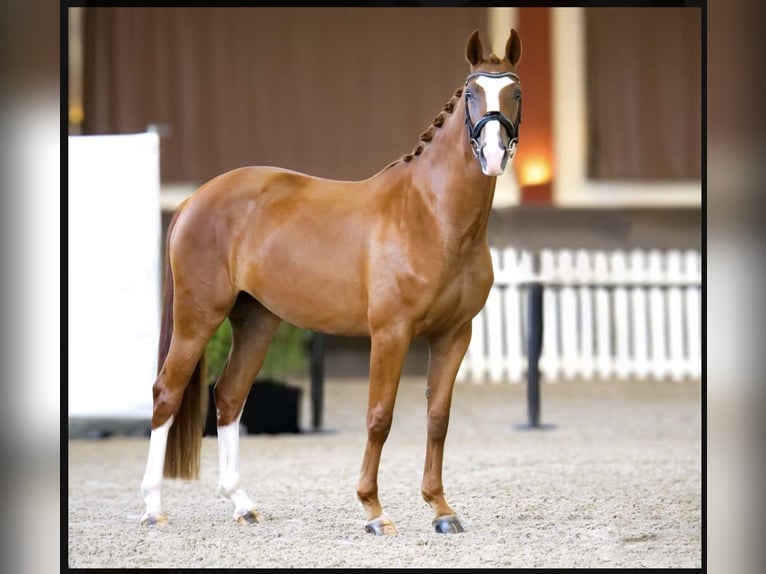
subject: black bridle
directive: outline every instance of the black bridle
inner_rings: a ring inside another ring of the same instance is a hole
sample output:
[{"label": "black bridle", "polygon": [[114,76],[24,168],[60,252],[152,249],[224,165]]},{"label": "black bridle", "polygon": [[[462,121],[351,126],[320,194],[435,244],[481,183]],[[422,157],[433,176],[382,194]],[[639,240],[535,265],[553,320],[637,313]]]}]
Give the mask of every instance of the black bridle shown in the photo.
[{"label": "black bridle", "polygon": [[[506,150],[507,157],[513,159],[515,155],[519,137],[519,125],[521,121],[521,100],[519,100],[519,107],[517,119],[515,125],[504,115],[499,111],[491,111],[484,114],[475,125],[472,123],[468,106],[468,98],[464,96],[465,104],[465,121],[471,148],[475,157],[479,156],[480,148],[479,139],[481,131],[488,121],[497,120],[506,130],[509,136],[510,140]],[[483,76],[493,78],[509,77],[518,82],[519,78],[517,75],[509,72],[501,73],[476,72],[468,75],[465,81],[465,87],[470,80],[476,77]]]}]

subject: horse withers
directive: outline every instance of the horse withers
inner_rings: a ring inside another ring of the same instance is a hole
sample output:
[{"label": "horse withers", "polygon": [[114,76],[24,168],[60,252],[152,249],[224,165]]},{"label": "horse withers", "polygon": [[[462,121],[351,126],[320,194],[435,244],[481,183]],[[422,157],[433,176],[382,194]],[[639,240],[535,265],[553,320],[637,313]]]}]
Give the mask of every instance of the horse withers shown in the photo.
[{"label": "horse withers", "polygon": [[482,309],[494,279],[486,233],[496,182],[516,150],[521,113],[521,85],[515,71],[521,55],[520,35],[512,28],[502,58],[492,55],[485,59],[478,31],[472,33],[465,48],[470,73],[421,137],[415,149],[363,181],[334,181],[273,167],[246,167],[229,171],[205,183],[176,209],[168,229],[158,376],[153,387],[153,411],[148,459],[141,487],[146,507],[141,523],[151,525],[166,523],[160,496],[163,477],[197,478],[207,392],[201,362],[208,341],[227,316],[233,329],[231,352],[214,389],[220,469],[218,493],[234,503],[234,519],[242,523],[257,523],[261,518],[239,480],[239,423],[245,400],[279,324],[284,320],[304,329],[346,336],[370,336],[371,346],[366,445],[356,492],[366,514],[365,530],[375,534],[396,534],[396,527],[384,511],[378,496],[378,471],[383,445],[389,433],[404,358],[414,337],[425,336],[429,345],[426,456],[420,492],[436,513],[432,524],[437,532],[464,532],[460,521],[444,497],[442,477],[443,455],[455,378],[471,337],[471,320]]}]

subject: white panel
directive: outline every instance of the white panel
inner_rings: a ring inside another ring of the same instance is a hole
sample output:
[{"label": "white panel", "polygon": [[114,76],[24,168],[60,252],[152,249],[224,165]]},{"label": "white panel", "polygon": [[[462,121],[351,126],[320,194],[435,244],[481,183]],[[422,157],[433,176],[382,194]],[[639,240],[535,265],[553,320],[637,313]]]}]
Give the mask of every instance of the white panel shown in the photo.
[{"label": "white panel", "polygon": [[159,201],[159,141],[157,135],[148,133],[116,136],[72,136],[68,137],[69,292],[69,416],[80,417],[152,418],[152,386],[155,380],[160,318],[160,241],[161,225]]}]

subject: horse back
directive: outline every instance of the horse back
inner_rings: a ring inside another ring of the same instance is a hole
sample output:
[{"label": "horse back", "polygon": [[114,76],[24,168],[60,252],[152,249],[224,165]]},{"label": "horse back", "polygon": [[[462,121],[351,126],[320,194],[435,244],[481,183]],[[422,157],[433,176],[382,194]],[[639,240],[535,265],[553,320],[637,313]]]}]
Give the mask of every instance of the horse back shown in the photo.
[{"label": "horse back", "polygon": [[362,335],[367,333],[367,286],[365,281],[367,248],[376,217],[375,194],[359,183],[323,179],[279,168],[251,167],[238,169],[217,177],[199,188],[187,203],[177,223],[171,245],[175,265],[193,269],[197,276],[225,277],[233,291],[246,291],[281,318],[303,328],[339,334]]}]

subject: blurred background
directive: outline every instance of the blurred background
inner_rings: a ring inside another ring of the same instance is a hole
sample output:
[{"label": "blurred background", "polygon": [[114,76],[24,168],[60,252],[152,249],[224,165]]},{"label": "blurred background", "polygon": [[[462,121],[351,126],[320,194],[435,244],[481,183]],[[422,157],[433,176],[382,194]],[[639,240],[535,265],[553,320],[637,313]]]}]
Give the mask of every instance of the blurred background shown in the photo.
[{"label": "blurred background", "polygon": [[[759,67],[758,7],[756,3],[710,4],[706,21],[698,8],[433,8],[297,9],[69,8],[62,24],[68,48],[62,124],[71,136],[152,133],[159,137],[159,186],[157,216],[163,233],[175,205],[209,178],[242,165],[276,165],[328,178],[361,180],[413,148],[420,133],[466,76],[465,41],[472,30],[479,29],[487,52],[501,52],[511,26],[520,31],[524,50],[518,70],[524,90],[524,118],[515,168],[500,180],[490,226],[490,244],[501,253],[530,254],[535,271],[541,271],[541,253],[553,253],[552,277],[561,276],[561,253],[585,251],[595,266],[595,253],[625,253],[627,277],[636,252],[643,253],[648,275],[650,254],[657,251],[667,280],[668,253],[698,253],[701,318],[699,369],[710,422],[708,509],[720,519],[710,522],[710,564],[717,571],[756,571],[761,561],[753,534],[763,517],[763,499],[755,487],[763,473],[762,452],[753,437],[762,436],[760,356],[764,332],[758,299],[763,275],[762,195],[764,150]],[[37,190],[51,189],[39,162],[57,171],[47,130],[58,110],[50,105],[50,90],[32,74],[21,74],[22,82],[2,110],[20,144],[5,136],[4,159],[17,167],[6,172],[6,183]],[[35,273],[19,258],[18,273],[4,284],[9,293],[24,293],[35,322],[50,331],[56,304],[43,305],[30,288],[56,272],[58,260],[45,259],[40,250],[34,261],[51,261]],[[37,215],[53,213],[58,197],[25,194],[26,202],[6,198],[6,245],[36,245],[13,207],[39,225]],[[368,341],[333,337],[327,341],[326,375],[336,377],[366,375]],[[31,412],[47,404],[45,361],[22,361],[11,351],[7,361],[22,378],[21,364],[34,364],[40,391],[23,393]],[[41,67],[45,79],[54,76],[48,59],[20,56],[21,50],[11,53],[9,73]],[[629,377],[639,377],[641,360],[652,361],[651,338],[644,355],[636,356],[635,321],[628,324]],[[424,374],[426,346],[416,341],[405,367],[407,374]],[[9,305],[11,323],[30,340],[34,330],[21,321],[20,309]],[[103,216],[97,206],[70,214],[70,224]],[[493,377],[488,361],[470,369],[468,379]],[[59,37],[50,30],[26,17],[30,26],[49,42]],[[615,330],[609,348],[616,374],[618,345]],[[686,334],[683,357],[689,364],[692,339]],[[559,358],[566,358],[564,328],[559,336]],[[673,372],[648,366],[645,377]],[[557,321],[564,321],[566,304],[559,298]],[[666,310],[667,348],[670,357],[670,314]],[[706,32],[709,40],[707,61],[701,39]],[[562,363],[550,375],[566,378]],[[488,345],[477,350],[488,360],[492,352]],[[46,219],[45,230],[56,230],[58,222]],[[695,375],[691,367],[682,373],[685,381]],[[291,367],[306,370],[305,358]],[[497,376],[512,379],[507,367]],[[708,316],[714,328],[705,335]]]}]

